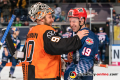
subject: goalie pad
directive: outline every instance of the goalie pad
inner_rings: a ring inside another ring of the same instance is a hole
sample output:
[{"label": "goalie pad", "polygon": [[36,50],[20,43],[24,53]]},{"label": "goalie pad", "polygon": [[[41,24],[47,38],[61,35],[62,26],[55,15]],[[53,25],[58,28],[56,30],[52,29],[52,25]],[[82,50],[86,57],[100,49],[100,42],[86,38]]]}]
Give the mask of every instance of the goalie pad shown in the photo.
[{"label": "goalie pad", "polygon": [[[12,41],[10,32],[9,31],[5,40],[10,53],[12,56],[14,55],[16,50],[14,46],[13,41]],[[4,34],[6,29],[2,29],[2,33]]]}]

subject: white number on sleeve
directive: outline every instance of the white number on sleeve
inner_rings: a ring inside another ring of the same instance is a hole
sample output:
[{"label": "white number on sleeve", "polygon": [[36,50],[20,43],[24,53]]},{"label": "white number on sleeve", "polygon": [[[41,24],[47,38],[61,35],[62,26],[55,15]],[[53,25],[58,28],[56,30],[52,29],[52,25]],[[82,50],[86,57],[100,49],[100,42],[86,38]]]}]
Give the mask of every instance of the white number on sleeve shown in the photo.
[{"label": "white number on sleeve", "polygon": [[61,37],[52,37],[51,41],[55,42],[59,42],[60,38]]}]

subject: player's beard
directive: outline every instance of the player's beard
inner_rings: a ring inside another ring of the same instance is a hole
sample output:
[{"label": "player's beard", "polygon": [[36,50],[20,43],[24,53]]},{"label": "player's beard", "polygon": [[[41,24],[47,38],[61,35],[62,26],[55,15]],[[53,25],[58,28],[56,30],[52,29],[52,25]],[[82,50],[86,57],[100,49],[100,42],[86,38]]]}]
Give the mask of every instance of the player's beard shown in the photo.
[{"label": "player's beard", "polygon": [[46,18],[45,17],[45,21],[44,24],[49,26],[53,26],[52,25],[53,22],[48,22]]}]

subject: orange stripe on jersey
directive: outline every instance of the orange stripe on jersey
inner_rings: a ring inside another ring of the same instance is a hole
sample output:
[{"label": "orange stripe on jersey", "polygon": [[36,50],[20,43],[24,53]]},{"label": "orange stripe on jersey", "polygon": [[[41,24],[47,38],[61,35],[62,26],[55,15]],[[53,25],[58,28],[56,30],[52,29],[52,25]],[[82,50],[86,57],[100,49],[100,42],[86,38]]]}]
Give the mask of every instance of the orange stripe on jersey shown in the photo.
[{"label": "orange stripe on jersey", "polygon": [[27,62],[23,62],[22,65],[23,74],[23,78],[24,80],[28,80],[28,67],[29,63]]}]

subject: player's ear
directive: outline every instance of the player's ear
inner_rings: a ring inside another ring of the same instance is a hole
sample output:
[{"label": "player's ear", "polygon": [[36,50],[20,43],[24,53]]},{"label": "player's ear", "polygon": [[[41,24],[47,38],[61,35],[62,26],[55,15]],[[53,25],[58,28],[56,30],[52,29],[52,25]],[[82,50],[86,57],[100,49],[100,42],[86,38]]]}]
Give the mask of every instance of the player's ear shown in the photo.
[{"label": "player's ear", "polygon": [[83,17],[81,21],[84,22],[85,22],[85,18]]},{"label": "player's ear", "polygon": [[40,20],[43,22],[45,22],[45,17]]},{"label": "player's ear", "polygon": [[44,18],[40,20],[43,22],[46,20]]}]

